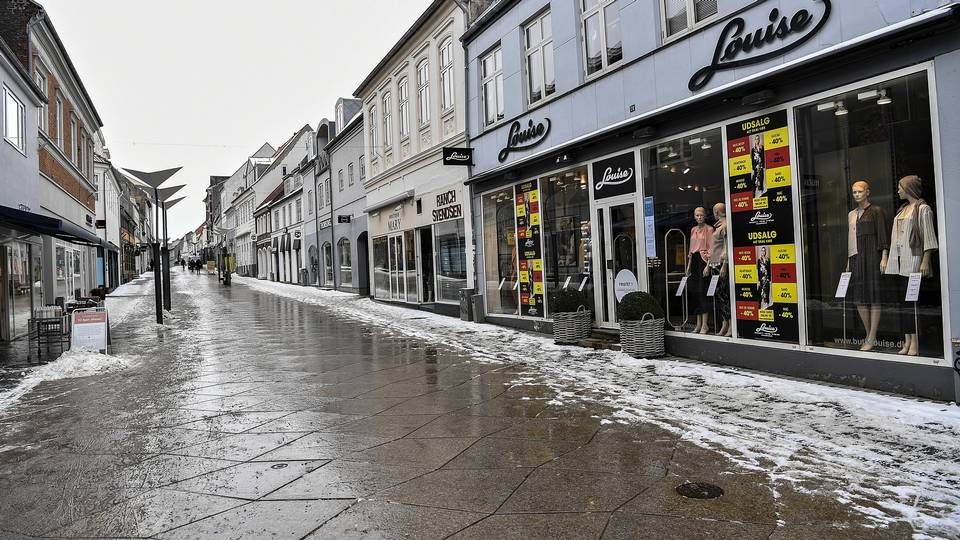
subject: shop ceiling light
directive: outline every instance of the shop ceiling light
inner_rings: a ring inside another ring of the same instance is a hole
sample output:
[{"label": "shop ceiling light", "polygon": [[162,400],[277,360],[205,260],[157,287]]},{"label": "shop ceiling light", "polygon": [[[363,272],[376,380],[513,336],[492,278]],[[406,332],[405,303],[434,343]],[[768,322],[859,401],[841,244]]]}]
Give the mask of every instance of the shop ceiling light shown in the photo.
[{"label": "shop ceiling light", "polygon": [[666,156],[669,158],[674,158],[678,157],[679,154],[671,147],[670,146],[670,151],[668,155]]},{"label": "shop ceiling light", "polygon": [[831,111],[836,109],[838,104],[835,102],[831,101],[823,103],[817,105],[818,112]]},{"label": "shop ceiling light", "polygon": [[859,101],[867,101],[878,97],[879,93],[877,90],[868,90],[868,91],[857,93],[857,97]]},{"label": "shop ceiling light", "polygon": [[889,97],[886,92],[886,89],[881,89],[879,92],[879,98],[876,103],[879,105],[887,105],[892,103],[892,98]]},{"label": "shop ceiling light", "polygon": [[712,144],[709,141],[709,139],[704,139],[702,146],[701,144],[701,149],[703,150],[707,150],[712,148]]},{"label": "shop ceiling light", "polygon": [[847,110],[842,102],[840,102],[835,112],[834,111],[835,116],[844,116],[848,114],[848,110]]},{"label": "shop ceiling light", "polygon": [[686,175],[687,174],[691,171],[691,169],[688,165],[687,168],[686,166],[682,172],[682,174]]},{"label": "shop ceiling light", "polygon": [[693,146],[702,142],[703,139],[699,138],[693,138],[688,140],[689,144],[689,145]]}]

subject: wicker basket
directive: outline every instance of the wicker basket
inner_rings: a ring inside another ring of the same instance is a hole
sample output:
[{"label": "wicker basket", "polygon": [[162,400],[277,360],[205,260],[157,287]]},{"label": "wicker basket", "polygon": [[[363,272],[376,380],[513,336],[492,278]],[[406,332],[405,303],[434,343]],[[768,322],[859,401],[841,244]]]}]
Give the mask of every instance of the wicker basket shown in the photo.
[{"label": "wicker basket", "polygon": [[581,309],[575,312],[563,312],[553,314],[553,327],[555,343],[560,344],[574,344],[590,336],[592,325],[592,311]]},{"label": "wicker basket", "polygon": [[664,336],[664,318],[655,319],[652,314],[646,313],[641,321],[620,321],[621,350],[635,358],[642,358],[659,357],[665,355]]}]

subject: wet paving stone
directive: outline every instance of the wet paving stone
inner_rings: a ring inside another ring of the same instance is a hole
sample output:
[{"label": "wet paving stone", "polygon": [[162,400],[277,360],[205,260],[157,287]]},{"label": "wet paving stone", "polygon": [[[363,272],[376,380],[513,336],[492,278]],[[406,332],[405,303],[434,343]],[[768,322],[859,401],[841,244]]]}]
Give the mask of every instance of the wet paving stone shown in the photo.
[{"label": "wet paving stone", "polygon": [[[645,424],[611,422],[611,408],[571,398],[583,390],[557,391],[538,371],[503,355],[501,363],[338,317],[324,309],[262,293],[245,286],[221,287],[215,278],[174,273],[174,319],[162,329],[153,324],[149,302],[113,330],[117,352],[134,360],[120,373],[44,382],[0,414],[0,539],[49,534],[68,537],[249,538],[602,538],[901,538],[911,536],[910,526],[867,529],[868,521],[813,485],[792,486],[734,466],[723,454],[683,441],[682,434]],[[719,499],[697,501],[680,497],[673,488],[686,481],[708,481],[725,489]]]}]

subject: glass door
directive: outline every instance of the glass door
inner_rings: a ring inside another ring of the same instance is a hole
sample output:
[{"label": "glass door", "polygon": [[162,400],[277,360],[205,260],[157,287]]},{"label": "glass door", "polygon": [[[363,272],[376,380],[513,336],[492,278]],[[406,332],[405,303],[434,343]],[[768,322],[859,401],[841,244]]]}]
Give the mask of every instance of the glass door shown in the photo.
[{"label": "glass door", "polygon": [[403,246],[403,236],[391,236],[388,240],[389,262],[390,300],[405,300],[405,282],[403,268],[404,259]]},{"label": "glass door", "polygon": [[598,306],[598,322],[601,326],[616,327],[617,318],[618,292],[640,289],[638,281],[637,221],[636,203],[632,202],[615,203],[597,208],[597,219],[599,259],[597,280],[599,284],[598,291],[599,299]]}]

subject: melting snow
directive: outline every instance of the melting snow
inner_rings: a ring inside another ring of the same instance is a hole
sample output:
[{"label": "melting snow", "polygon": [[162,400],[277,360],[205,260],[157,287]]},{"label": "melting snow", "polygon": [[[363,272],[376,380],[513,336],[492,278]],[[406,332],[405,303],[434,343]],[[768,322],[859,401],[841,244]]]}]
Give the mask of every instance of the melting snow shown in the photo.
[{"label": "melting snow", "polygon": [[126,368],[130,363],[130,359],[86,351],[66,351],[59,358],[52,362],[25,370],[26,374],[13,389],[0,393],[0,411],[2,411],[43,381],[57,380],[61,379],[83,377],[116,371]]}]

